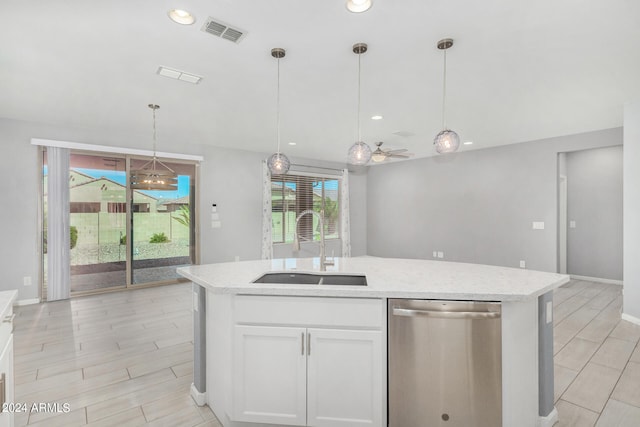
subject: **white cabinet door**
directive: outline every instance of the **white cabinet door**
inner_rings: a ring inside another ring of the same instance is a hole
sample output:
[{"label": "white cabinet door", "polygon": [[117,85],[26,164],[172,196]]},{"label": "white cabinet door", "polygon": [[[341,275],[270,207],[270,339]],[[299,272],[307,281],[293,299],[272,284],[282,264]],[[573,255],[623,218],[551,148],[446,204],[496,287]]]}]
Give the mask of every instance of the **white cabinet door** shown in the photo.
[{"label": "white cabinet door", "polygon": [[310,336],[308,352],[307,417],[307,426],[382,426],[383,398],[382,335],[380,331],[364,331],[329,329],[307,329]]},{"label": "white cabinet door", "polygon": [[305,328],[285,327],[269,327],[236,325],[234,332],[234,357],[233,376],[234,382],[233,417],[234,421],[260,422],[284,425],[306,425],[306,375]]},{"label": "white cabinet door", "polygon": [[[4,373],[4,402],[9,403],[14,403],[14,385],[13,362],[13,335],[9,335],[9,338],[0,356],[0,376]],[[14,416],[13,412],[4,412],[0,414],[0,427],[14,427]]]}]

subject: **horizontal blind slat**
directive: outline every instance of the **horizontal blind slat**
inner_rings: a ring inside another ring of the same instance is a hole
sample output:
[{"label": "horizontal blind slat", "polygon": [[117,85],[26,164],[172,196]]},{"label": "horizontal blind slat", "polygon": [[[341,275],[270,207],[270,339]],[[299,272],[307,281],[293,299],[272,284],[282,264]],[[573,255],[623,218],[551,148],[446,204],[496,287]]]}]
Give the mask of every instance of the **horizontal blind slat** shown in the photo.
[{"label": "horizontal blind slat", "polygon": [[[285,175],[271,175],[272,195],[273,243],[289,243],[293,241],[296,216],[303,211],[309,209],[319,212],[321,209],[325,209],[325,238],[339,238],[338,214],[339,192],[339,177],[333,177],[319,176],[305,173],[304,175],[289,174]],[[298,223],[297,230],[301,241],[319,239],[319,219],[314,215],[305,215]]]}]

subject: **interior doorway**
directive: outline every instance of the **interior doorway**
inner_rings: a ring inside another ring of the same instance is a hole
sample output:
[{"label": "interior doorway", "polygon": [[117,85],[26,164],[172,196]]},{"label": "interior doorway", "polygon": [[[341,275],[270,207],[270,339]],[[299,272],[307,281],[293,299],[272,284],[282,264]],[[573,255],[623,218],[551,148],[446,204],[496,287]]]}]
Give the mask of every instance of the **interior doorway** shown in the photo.
[{"label": "interior doorway", "polygon": [[559,254],[558,272],[562,274],[567,274],[567,226],[568,222],[567,201],[568,196],[567,193],[567,176],[560,174],[558,181],[558,256]]}]

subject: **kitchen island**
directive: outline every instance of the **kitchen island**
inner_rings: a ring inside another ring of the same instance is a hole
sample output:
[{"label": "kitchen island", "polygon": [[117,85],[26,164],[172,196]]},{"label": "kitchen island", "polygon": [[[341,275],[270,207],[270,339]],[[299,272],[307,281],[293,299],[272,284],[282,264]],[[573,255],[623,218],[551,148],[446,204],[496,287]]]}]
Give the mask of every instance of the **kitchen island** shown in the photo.
[{"label": "kitchen island", "polygon": [[569,276],[528,270],[438,261],[358,257],[335,259],[335,265],[327,267],[327,274],[354,274],[366,276],[367,286],[251,283],[266,272],[319,272],[319,258],[250,261],[183,267],[178,272],[195,283],[194,290],[196,362],[192,395],[202,403],[207,402],[225,427],[283,425],[387,425],[387,298],[502,302],[502,426],[535,426],[545,422],[538,414],[538,298],[569,281]]}]

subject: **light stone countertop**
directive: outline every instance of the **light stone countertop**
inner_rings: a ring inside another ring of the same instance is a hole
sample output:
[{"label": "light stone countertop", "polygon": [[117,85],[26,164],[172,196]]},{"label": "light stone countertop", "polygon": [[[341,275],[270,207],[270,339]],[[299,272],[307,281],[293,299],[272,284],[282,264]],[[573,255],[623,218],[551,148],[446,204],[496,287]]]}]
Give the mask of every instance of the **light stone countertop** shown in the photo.
[{"label": "light stone countertop", "polygon": [[568,275],[486,265],[410,259],[367,257],[335,258],[336,266],[327,266],[327,274],[365,274],[368,286],[303,285],[250,283],[266,272],[308,272],[326,274],[319,271],[319,258],[295,258],[234,262],[191,266],[178,268],[179,274],[215,293],[294,296],[315,296],[338,297],[439,299],[491,301],[522,301],[542,295],[570,281]]}]

